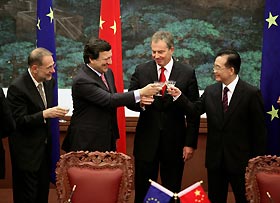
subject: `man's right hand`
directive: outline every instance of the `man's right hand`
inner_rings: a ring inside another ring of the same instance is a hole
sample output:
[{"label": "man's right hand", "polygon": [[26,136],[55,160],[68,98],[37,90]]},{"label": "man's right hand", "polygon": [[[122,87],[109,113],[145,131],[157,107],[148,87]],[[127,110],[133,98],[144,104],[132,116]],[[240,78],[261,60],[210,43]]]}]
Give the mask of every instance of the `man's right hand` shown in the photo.
[{"label": "man's right hand", "polygon": [[139,90],[140,91],[140,95],[141,97],[144,96],[152,96],[159,92],[162,88],[158,85],[154,84],[149,84]]},{"label": "man's right hand", "polygon": [[62,108],[57,106],[51,108],[49,108],[43,111],[43,117],[46,118],[57,118],[62,117],[66,115],[68,113],[69,109]]}]

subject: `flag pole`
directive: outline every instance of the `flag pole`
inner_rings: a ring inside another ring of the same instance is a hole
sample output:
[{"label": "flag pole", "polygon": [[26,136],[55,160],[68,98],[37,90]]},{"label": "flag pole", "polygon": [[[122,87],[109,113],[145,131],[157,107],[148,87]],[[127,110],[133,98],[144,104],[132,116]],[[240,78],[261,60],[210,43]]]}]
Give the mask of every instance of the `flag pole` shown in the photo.
[{"label": "flag pole", "polygon": [[174,193],[174,202],[177,203],[178,195],[177,193]]}]

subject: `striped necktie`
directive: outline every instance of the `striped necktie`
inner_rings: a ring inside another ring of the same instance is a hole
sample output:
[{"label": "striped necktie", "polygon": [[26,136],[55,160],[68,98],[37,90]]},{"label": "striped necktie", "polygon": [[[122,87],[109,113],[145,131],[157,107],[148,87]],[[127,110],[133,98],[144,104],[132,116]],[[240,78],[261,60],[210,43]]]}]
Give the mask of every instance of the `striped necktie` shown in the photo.
[{"label": "striped necktie", "polygon": [[105,73],[101,74],[101,78],[108,90],[109,90],[109,87],[104,74]]},{"label": "striped necktie", "polygon": [[45,110],[47,107],[47,103],[45,94],[43,90],[43,87],[42,83],[39,83],[37,87],[38,90],[44,104]]},{"label": "striped necktie", "polygon": [[226,86],[223,91],[223,99],[222,100],[224,113],[225,112],[228,110],[228,98],[227,93],[229,90]]}]

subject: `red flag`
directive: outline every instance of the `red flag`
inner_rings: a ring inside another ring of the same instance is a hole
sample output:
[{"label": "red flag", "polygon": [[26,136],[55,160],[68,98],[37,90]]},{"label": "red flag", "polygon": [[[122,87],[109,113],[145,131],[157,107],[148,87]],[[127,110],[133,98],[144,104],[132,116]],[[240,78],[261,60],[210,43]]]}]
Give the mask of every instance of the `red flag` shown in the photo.
[{"label": "red flag", "polygon": [[[120,1],[120,0],[101,0],[100,18],[99,37],[107,41],[111,44],[112,48],[112,63],[111,68],[114,73],[117,92],[123,92],[124,88],[123,79],[122,58],[121,29]],[[121,152],[126,153],[126,131],[125,118],[124,107],[119,107],[117,111],[118,123],[120,138],[117,143],[117,151]]]},{"label": "red flag", "polygon": [[196,202],[203,203],[210,203],[210,202],[205,192],[202,187],[200,182],[197,182],[184,190],[178,193],[178,196],[181,202],[182,203],[198,203]]}]

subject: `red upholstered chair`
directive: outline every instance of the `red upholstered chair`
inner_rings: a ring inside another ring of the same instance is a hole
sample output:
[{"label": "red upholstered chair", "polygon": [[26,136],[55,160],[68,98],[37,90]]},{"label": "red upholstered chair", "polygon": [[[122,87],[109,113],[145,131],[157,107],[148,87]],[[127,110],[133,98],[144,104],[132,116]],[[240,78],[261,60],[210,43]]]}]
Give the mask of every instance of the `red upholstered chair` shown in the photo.
[{"label": "red upholstered chair", "polygon": [[[269,156],[260,156],[253,158],[249,160],[248,165],[246,169],[245,179],[246,193],[247,200],[251,203],[280,203],[280,157],[267,155]],[[271,198],[269,198],[267,192],[270,194]]]},{"label": "red upholstered chair", "polygon": [[76,185],[75,190],[72,194],[71,201],[73,203],[123,203],[128,202],[132,190],[133,178],[133,170],[132,161],[130,157],[124,154],[115,152],[88,152],[81,151],[77,152],[72,152],[62,155],[57,165],[56,172],[56,185],[59,203],[67,203],[71,195],[72,188]]}]

